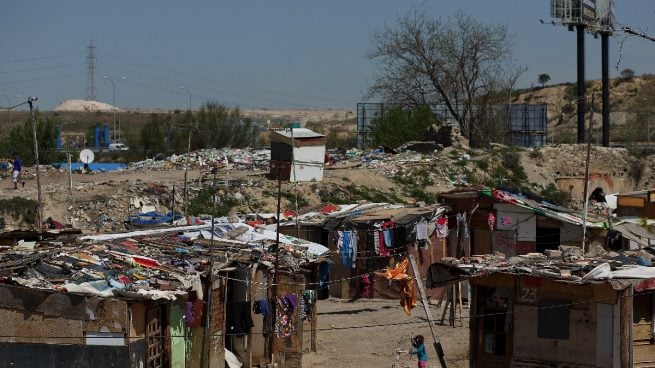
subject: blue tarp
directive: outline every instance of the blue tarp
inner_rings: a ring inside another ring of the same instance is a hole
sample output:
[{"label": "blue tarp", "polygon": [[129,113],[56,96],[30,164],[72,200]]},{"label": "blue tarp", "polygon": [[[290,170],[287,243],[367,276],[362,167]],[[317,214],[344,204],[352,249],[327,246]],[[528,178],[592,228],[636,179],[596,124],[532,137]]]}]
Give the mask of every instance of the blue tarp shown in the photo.
[{"label": "blue tarp", "polygon": [[160,214],[153,211],[151,212],[136,214],[129,215],[125,222],[133,225],[140,226],[144,226],[166,224],[172,221],[181,219],[183,217],[179,214],[175,214],[175,218],[173,220],[173,214],[169,212],[168,214]]},{"label": "blue tarp", "polygon": [[[121,170],[127,168],[127,165],[123,163],[90,163],[88,165],[90,170],[95,171],[103,171],[105,172]],[[84,167],[84,164],[80,162],[75,162],[77,163],[72,163],[71,167],[74,172]],[[55,163],[52,167],[61,168],[67,171],[68,167],[68,163]]]}]

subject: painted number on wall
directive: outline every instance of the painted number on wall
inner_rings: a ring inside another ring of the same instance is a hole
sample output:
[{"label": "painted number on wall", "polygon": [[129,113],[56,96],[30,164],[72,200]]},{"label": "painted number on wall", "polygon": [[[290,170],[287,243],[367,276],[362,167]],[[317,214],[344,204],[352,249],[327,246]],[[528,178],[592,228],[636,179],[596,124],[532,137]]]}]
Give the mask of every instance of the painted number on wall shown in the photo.
[{"label": "painted number on wall", "polygon": [[521,288],[520,292],[519,301],[523,303],[535,303],[537,300],[537,289],[533,288]]}]

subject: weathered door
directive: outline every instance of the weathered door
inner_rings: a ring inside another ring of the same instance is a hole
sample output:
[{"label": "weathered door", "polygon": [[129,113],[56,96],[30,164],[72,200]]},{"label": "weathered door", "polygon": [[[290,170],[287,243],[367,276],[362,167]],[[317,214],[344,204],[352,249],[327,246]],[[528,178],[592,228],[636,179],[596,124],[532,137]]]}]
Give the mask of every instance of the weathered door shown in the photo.
[{"label": "weathered door", "polygon": [[146,360],[147,364],[146,368],[164,368],[164,342],[165,340],[163,335],[162,320],[162,314],[161,307],[154,307],[146,311]]},{"label": "weathered door", "polygon": [[633,300],[633,355],[634,367],[655,367],[655,342],[653,332],[653,301],[654,295],[652,291],[646,291],[641,293],[635,293]]},{"label": "weathered door", "polygon": [[511,302],[505,289],[501,292],[495,288],[479,286],[475,288],[476,296],[476,314],[483,316],[476,323],[475,352],[476,367],[486,368],[495,368],[508,367],[511,355],[511,315],[508,310]]}]

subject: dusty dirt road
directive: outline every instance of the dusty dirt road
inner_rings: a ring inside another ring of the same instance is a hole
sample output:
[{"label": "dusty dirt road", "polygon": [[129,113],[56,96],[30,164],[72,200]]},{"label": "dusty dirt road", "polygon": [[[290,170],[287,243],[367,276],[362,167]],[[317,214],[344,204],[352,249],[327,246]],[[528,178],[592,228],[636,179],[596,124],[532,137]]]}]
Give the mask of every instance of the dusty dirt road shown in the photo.
[{"label": "dusty dirt road", "polygon": [[[303,367],[349,367],[368,368],[391,367],[395,360],[395,352],[398,347],[404,350],[410,349],[410,336],[418,334],[425,336],[427,353],[429,358],[428,367],[441,367],[434,351],[428,325],[424,318],[424,312],[420,305],[412,311],[412,316],[405,315],[397,300],[378,300],[362,299],[352,302],[332,298],[318,302],[318,314],[317,353],[306,351],[303,355]],[[448,326],[437,326],[436,331],[442,342],[448,367],[468,367],[468,348],[469,342],[468,319],[464,318],[462,327],[458,323],[456,328]],[[417,366],[416,358],[403,354],[400,362],[407,362],[411,368]],[[431,312],[436,319],[441,315],[441,310],[432,305]],[[309,347],[309,330],[304,333],[305,342],[304,346]],[[468,316],[468,308],[464,308],[464,315]]]}]

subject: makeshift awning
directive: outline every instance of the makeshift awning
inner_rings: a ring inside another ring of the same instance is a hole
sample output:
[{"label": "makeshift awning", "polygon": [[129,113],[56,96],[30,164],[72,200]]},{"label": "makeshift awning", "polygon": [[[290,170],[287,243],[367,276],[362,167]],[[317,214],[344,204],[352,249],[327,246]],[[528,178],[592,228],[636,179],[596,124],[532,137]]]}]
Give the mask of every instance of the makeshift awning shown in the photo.
[{"label": "makeshift awning", "polygon": [[622,236],[638,244],[643,247],[648,247],[650,244],[650,240],[655,241],[655,234],[649,231],[643,227],[633,223],[626,222],[613,226],[613,229],[620,232]]}]

